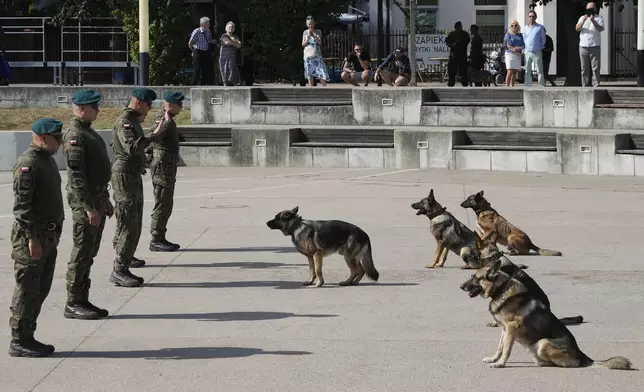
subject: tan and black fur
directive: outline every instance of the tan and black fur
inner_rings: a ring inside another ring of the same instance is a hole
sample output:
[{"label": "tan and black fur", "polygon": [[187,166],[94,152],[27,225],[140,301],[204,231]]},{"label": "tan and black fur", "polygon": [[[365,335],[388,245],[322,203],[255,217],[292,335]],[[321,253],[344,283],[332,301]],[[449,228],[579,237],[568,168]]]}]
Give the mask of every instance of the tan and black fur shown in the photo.
[{"label": "tan and black fur", "polygon": [[[501,263],[501,271],[502,271],[520,282],[530,291],[533,296],[547,307],[550,308],[550,303],[549,299],[545,293],[531,277],[527,273],[521,270],[529,268],[521,264],[515,264],[500,251],[497,246],[489,242],[479,241],[479,248],[481,252],[481,258],[483,266],[487,266],[490,263],[499,260]],[[565,325],[577,325],[583,322],[583,316],[577,316],[560,318],[559,321]],[[467,280],[461,287],[462,290],[469,292],[473,287],[471,282]],[[492,322],[487,324],[488,327],[498,327],[498,322]]]},{"label": "tan and black fur", "polygon": [[602,361],[595,361],[582,352],[572,334],[567,328],[535,294],[534,288],[527,287],[522,281],[503,271],[503,261],[497,260],[478,270],[461,286],[471,298],[479,296],[490,299],[489,310],[495,320],[501,325],[502,331],[497,350],[491,357],[483,358],[483,362],[490,363],[492,368],[500,368],[506,365],[515,342],[527,347],[531,351],[538,366],[577,367],[602,366],[611,369],[629,370],[633,367],[629,359],[619,356]]},{"label": "tan and black fur", "polygon": [[482,231],[481,235],[481,239],[485,241],[489,241],[494,244],[498,243],[507,247],[510,255],[528,255],[532,249],[541,255],[548,256],[562,256],[561,252],[537,247],[531,240],[527,234],[512,224],[506,219],[498,213],[484,197],[484,190],[471,195],[461,203],[461,207],[473,209],[477,216],[477,224]]},{"label": "tan and black fur", "polygon": [[317,278],[317,287],[321,287],[324,283],[322,270],[323,258],[336,253],[343,255],[350,270],[350,277],[338,284],[342,286],[357,285],[365,274],[371,279],[375,281],[379,280],[379,274],[374,265],[372,257],[372,249],[369,236],[360,228],[353,224],[337,220],[306,220],[297,214],[300,207],[296,207],[292,209],[279,212],[273,219],[267,222],[269,229],[280,230],[286,236],[291,236],[292,241],[298,251],[307,257],[309,264],[309,277],[302,285],[312,285]]},{"label": "tan and black fur", "polygon": [[465,264],[460,269],[476,269],[481,266],[480,255],[477,243],[478,238],[475,233],[457,219],[436,201],[434,197],[433,189],[431,189],[429,195],[417,202],[411,204],[411,207],[417,211],[416,215],[424,215],[428,217],[430,221],[430,231],[436,240],[437,246],[432,263],[425,266],[426,268],[443,267],[449,251],[459,255]]}]

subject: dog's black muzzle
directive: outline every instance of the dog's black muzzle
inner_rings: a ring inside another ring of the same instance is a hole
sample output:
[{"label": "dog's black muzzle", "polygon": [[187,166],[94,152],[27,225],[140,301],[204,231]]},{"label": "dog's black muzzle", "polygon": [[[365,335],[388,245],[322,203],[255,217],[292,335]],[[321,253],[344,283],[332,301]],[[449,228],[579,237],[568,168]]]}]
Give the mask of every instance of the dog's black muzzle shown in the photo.
[{"label": "dog's black muzzle", "polygon": [[468,204],[468,200],[463,201],[460,205],[463,208],[467,208],[471,207],[469,203]]},{"label": "dog's black muzzle", "polygon": [[428,212],[422,207],[421,203],[412,203],[411,206],[413,209],[417,210],[416,216],[417,215],[424,215]]},{"label": "dog's black muzzle", "polygon": [[267,221],[266,224],[270,229],[280,229],[275,221],[276,220],[269,220],[271,221]]},{"label": "dog's black muzzle", "polygon": [[467,292],[469,297],[473,298],[483,293],[483,288],[475,284],[473,284],[472,279],[469,279],[460,286],[461,290],[462,290]]}]

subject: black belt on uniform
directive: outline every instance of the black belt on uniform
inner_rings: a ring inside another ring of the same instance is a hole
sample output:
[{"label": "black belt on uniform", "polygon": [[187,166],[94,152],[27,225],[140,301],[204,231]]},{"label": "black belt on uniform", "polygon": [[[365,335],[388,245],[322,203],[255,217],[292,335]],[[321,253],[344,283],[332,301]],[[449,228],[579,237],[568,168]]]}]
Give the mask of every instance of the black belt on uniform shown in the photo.
[{"label": "black belt on uniform", "polygon": [[55,222],[47,222],[49,223],[41,222],[37,222],[33,224],[33,229],[37,230],[54,231],[63,227],[59,224]]}]

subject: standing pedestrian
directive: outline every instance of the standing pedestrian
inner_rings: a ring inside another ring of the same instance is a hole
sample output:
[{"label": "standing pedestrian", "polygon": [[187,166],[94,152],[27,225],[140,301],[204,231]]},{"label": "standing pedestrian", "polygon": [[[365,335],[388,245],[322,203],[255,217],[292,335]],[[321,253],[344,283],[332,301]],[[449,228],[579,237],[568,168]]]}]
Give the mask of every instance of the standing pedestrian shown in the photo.
[{"label": "standing pedestrian", "polygon": [[467,49],[470,42],[470,36],[465,30],[464,32],[461,21],[457,21],[454,26],[454,30],[448,34],[445,41],[450,50],[448,62],[448,86],[454,87],[457,73],[460,77],[462,86],[468,86],[467,67]]},{"label": "standing pedestrian", "polygon": [[11,256],[14,261],[14,274],[16,283],[10,308],[11,312],[10,325],[12,338],[9,348],[9,355],[13,357],[45,357],[51,355],[55,350],[54,346],[38,342],[34,337],[41,308],[51,289],[64,217],[64,209],[60,175],[56,164],[52,156],[57,152],[62,140],[62,122],[49,118],[41,118],[32,124],[32,142],[28,149],[18,157],[13,169],[14,213],[15,220],[11,232],[12,251]]},{"label": "standing pedestrian", "polygon": [[212,33],[210,30],[210,20],[207,16],[200,19],[200,27],[196,28],[191,34],[188,44],[193,56],[193,65],[194,71],[192,81],[192,85],[212,85],[214,76],[214,63],[213,54],[209,47],[212,42]]},{"label": "standing pedestrian", "polygon": [[115,204],[116,230],[113,239],[113,244],[116,254],[113,270],[109,280],[117,286],[136,287],[143,284],[144,279],[131,273],[130,268],[141,267],[146,263],[142,260],[136,259],[134,255],[140,238],[142,228],[143,198],[142,174],[144,173],[145,151],[151,140],[158,136],[168,118],[168,113],[156,127],[149,137],[145,136],[141,124],[151,109],[153,101],[157,99],[156,92],[147,88],[135,88],[132,92],[130,103],[116,121],[111,144],[114,151],[115,157],[112,167],[111,182]]},{"label": "standing pedestrian", "polygon": [[543,67],[543,63],[542,52],[545,46],[545,30],[544,26],[536,22],[537,18],[537,13],[533,10],[528,13],[528,23],[523,29],[523,33],[525,46],[524,50],[525,58],[525,68],[524,85],[528,88],[532,86],[532,65],[535,63],[538,75],[538,84],[543,87],[545,87],[545,77]]},{"label": "standing pedestrian", "polygon": [[94,259],[98,253],[106,219],[114,214],[114,208],[110,200],[108,185],[111,175],[111,165],[104,140],[91,126],[98,116],[101,95],[93,90],[78,90],[72,97],[74,117],[70,128],[63,135],[63,151],[66,162],[68,178],[67,199],[72,212],[73,228],[73,246],[67,270],[67,301],[63,317],[71,319],[96,319],[108,316],[108,311],[97,307],[89,301],[89,290],[91,285],[90,272]]},{"label": "standing pedestrian", "polygon": [[592,86],[596,88],[600,84],[601,54],[601,32],[605,30],[603,17],[597,14],[596,6],[594,2],[589,2],[586,6],[586,14],[581,17],[576,25],[576,30],[580,32],[579,37],[579,49],[581,64],[582,86],[587,87],[591,86],[591,73],[592,75]]},{"label": "standing pedestrian", "polygon": [[154,192],[155,203],[152,211],[150,232],[152,239],[149,246],[150,251],[177,251],[181,246],[170,242],[166,239],[167,223],[172,213],[178,161],[179,157],[179,136],[174,118],[181,112],[185,97],[183,93],[166,91],[163,96],[163,117],[167,112],[169,118],[164,122],[162,117],[158,120],[163,124],[162,136],[151,143],[153,154],[150,167]]},{"label": "standing pedestrian", "polygon": [[224,86],[235,86],[240,83],[239,76],[239,71],[237,63],[237,54],[242,45],[242,44],[238,36],[234,34],[235,28],[234,22],[230,21],[226,24],[225,30],[227,31],[219,38],[221,43],[219,61],[220,71]]}]

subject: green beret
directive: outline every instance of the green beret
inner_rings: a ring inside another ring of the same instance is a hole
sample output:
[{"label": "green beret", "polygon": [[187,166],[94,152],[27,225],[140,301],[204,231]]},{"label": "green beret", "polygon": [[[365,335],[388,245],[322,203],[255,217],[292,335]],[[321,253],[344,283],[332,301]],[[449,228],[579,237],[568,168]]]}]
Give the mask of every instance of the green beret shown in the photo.
[{"label": "green beret", "polygon": [[88,105],[98,103],[101,99],[101,94],[93,90],[78,90],[73,94],[72,98],[72,102],[77,105]]},{"label": "green beret", "polygon": [[184,94],[180,92],[165,91],[163,95],[163,99],[169,103],[180,104],[185,98]]},{"label": "green beret", "polygon": [[153,90],[146,88],[141,87],[139,88],[134,88],[132,91],[132,96],[142,101],[146,101],[151,102],[157,99],[157,95],[156,94]]},{"label": "green beret", "polygon": [[41,118],[32,124],[32,131],[39,135],[58,134],[62,133],[63,123],[55,119],[51,118]]}]

